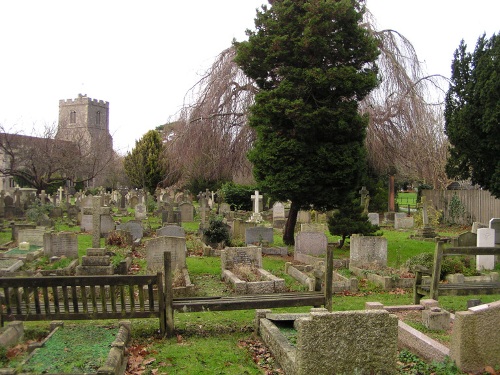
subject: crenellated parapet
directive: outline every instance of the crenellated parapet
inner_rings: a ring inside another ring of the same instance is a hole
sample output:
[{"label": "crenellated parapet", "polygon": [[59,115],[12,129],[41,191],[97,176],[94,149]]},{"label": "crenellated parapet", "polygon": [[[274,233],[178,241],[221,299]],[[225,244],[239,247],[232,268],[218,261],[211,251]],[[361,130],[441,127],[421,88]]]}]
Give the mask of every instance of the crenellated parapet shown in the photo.
[{"label": "crenellated parapet", "polygon": [[87,105],[85,104],[97,105],[109,109],[109,102],[101,100],[93,99],[84,94],[80,94],[79,93],[78,98],[72,99],[65,99],[59,100],[59,106],[66,105]]}]

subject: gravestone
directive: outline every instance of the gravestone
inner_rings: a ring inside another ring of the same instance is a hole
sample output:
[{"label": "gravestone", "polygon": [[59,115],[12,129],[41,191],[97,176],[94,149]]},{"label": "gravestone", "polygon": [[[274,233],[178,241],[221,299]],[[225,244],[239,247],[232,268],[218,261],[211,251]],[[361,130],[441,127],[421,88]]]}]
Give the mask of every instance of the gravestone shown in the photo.
[{"label": "gravestone", "polygon": [[475,233],[470,232],[466,232],[461,234],[455,238],[452,239],[452,246],[455,247],[475,247],[477,244],[477,234]]},{"label": "gravestone", "polygon": [[19,235],[19,231],[20,231],[24,229],[34,229],[38,227],[34,224],[28,224],[14,223],[12,226],[12,234],[11,238],[13,241],[20,242],[18,241]]},{"label": "gravestone", "polygon": [[255,189],[254,195],[250,195],[253,202],[253,212],[250,221],[253,222],[257,223],[263,221],[262,215],[260,213],[260,202],[262,201],[263,197],[262,195],[259,195],[259,191]]},{"label": "gravestone", "polygon": [[295,252],[314,256],[318,256],[325,255],[326,253],[328,242],[327,236],[323,233],[317,232],[300,232],[296,234],[295,243]]},{"label": "gravestone", "polygon": [[148,272],[164,272],[164,252],[169,252],[172,254],[171,259],[172,263],[171,266],[172,270],[178,269],[180,270],[186,268],[186,239],[182,237],[170,237],[162,236],[147,241],[145,245],[146,249],[146,259]]},{"label": "gravestone", "polygon": [[380,218],[378,213],[368,213],[368,218],[369,222],[373,225],[379,226],[380,224]]},{"label": "gravestone", "polygon": [[327,226],[326,224],[318,223],[304,223],[300,224],[300,231],[303,232],[318,232],[323,233],[327,230]]},{"label": "gravestone", "polygon": [[495,233],[495,244],[500,244],[500,218],[491,218],[489,222],[489,228],[494,229]]},{"label": "gravestone", "polygon": [[188,202],[184,202],[179,205],[180,212],[181,222],[190,222],[194,221],[194,208],[192,204]]},{"label": "gravestone", "polygon": [[247,245],[252,244],[262,244],[263,240],[270,244],[274,242],[273,237],[273,228],[261,227],[249,227],[251,228],[246,228],[245,233],[245,242]]},{"label": "gravestone", "polygon": [[500,301],[497,301],[469,308],[467,311],[456,311],[455,318],[453,324],[453,330],[451,335],[449,356],[457,365],[463,371],[469,373],[482,373],[486,366],[491,367],[490,375],[496,372],[492,369],[500,367],[500,343],[498,331],[498,323],[500,320]]},{"label": "gravestone", "polygon": [[298,212],[297,221],[299,223],[310,223],[311,221],[311,215],[310,211],[307,211],[301,210]]},{"label": "gravestone", "polygon": [[232,236],[236,238],[244,239],[246,235],[246,229],[248,228],[252,228],[256,226],[256,223],[250,222],[245,222],[240,219],[236,219],[233,221],[232,230]]},{"label": "gravestone", "polygon": [[221,265],[222,271],[229,269],[233,269],[236,264],[240,264],[245,265],[252,267],[258,268],[262,268],[262,253],[260,247],[227,247],[223,250],[221,250]]},{"label": "gravestone", "polygon": [[59,257],[64,256],[71,259],[78,258],[78,247],[77,234],[72,232],[45,232],[43,239],[43,246],[44,254],[48,257],[58,256]]},{"label": "gravestone", "polygon": [[44,246],[44,236],[45,232],[46,232],[44,227],[40,228],[34,228],[23,229],[19,230],[18,235],[18,243],[27,242],[31,245],[40,246]]},{"label": "gravestone", "polygon": [[285,228],[284,227],[286,222],[285,207],[283,203],[281,202],[275,202],[273,205],[273,210],[272,208],[273,216],[273,227],[279,229]]},{"label": "gravestone", "polygon": [[[297,375],[328,374],[397,374],[398,340],[398,320],[396,316],[384,310],[361,310],[328,312],[317,309],[306,316],[302,316],[295,320],[294,325],[297,331],[297,343],[291,350],[294,354],[288,362],[279,364],[292,371],[285,372]],[[274,346],[279,348],[279,344]]]},{"label": "gravestone", "polygon": [[78,208],[74,205],[70,205],[67,210],[67,215],[70,220],[77,220],[78,216],[78,212],[79,212]]},{"label": "gravestone", "polygon": [[[221,203],[219,207],[219,212],[222,216],[223,215],[230,212],[231,210],[230,205],[227,203]],[[203,201],[205,201],[204,199]]]},{"label": "gravestone", "polygon": [[273,205],[273,210],[272,208],[273,214],[273,222],[274,220],[275,219],[284,219],[285,217],[285,207],[283,203],[281,202],[275,202]]},{"label": "gravestone", "polygon": [[14,199],[10,196],[6,196],[4,199],[4,214],[5,218],[9,220],[14,218]]},{"label": "gravestone", "polygon": [[111,232],[115,230],[116,226],[116,224],[112,216],[108,214],[103,214],[105,215],[101,215],[101,226],[100,231],[101,237],[105,237]]},{"label": "gravestone", "polygon": [[156,230],[156,234],[159,238],[161,236],[178,237],[186,237],[184,228],[180,226],[174,225],[168,225]]},{"label": "gravestone", "polygon": [[[495,247],[495,230],[491,228],[482,228],[477,230],[477,247]],[[495,255],[476,255],[476,269],[479,271],[486,270],[490,270],[494,269],[495,265]]]},{"label": "gravestone", "polygon": [[408,229],[413,228],[414,224],[414,219],[413,217],[409,217],[406,213],[395,213],[394,218],[394,229]]},{"label": "gravestone", "polygon": [[350,265],[361,268],[372,268],[373,266],[383,268],[387,266],[387,240],[385,237],[373,236],[362,236],[354,233],[350,238]]},{"label": "gravestone", "polygon": [[488,225],[482,224],[484,223],[477,222],[473,222],[471,230],[472,233],[477,234],[477,230],[481,228],[488,228]]},{"label": "gravestone", "polygon": [[61,207],[57,206],[52,208],[49,213],[49,217],[55,219],[64,217],[63,216],[63,210]]},{"label": "gravestone", "polygon": [[118,225],[117,228],[119,230],[123,230],[131,233],[134,241],[140,239],[138,240],[142,239],[144,230],[143,231],[142,222],[132,220],[128,222],[123,224]]},{"label": "gravestone", "polygon": [[135,207],[135,219],[137,220],[141,220],[146,219],[147,215],[146,211],[146,207],[145,204],[142,203],[138,203]]},{"label": "gravestone", "polygon": [[133,195],[133,196],[129,198],[128,204],[130,208],[135,209],[136,206],[139,202],[139,200],[137,196]]}]

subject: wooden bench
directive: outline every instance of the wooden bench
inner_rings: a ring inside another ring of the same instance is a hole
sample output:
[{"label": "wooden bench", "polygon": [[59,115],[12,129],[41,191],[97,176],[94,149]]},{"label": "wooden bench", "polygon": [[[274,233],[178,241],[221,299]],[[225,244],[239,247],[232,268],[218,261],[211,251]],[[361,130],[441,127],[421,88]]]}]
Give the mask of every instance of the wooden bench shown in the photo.
[{"label": "wooden bench", "polygon": [[174,311],[179,312],[218,311],[304,306],[324,306],[331,310],[332,296],[333,251],[329,249],[327,255],[326,292],[295,292],[264,295],[248,295],[182,298],[173,299],[171,256],[170,252],[164,252],[164,264],[165,276],[160,272],[156,275],[99,276],[9,277],[0,278],[0,294],[3,290],[3,297],[0,301],[0,316],[1,326],[8,320],[34,321],[47,320],[88,320],[107,319],[158,318],[160,322],[160,332],[169,336],[173,335],[174,325],[173,317]]},{"label": "wooden bench", "polygon": [[49,320],[86,320],[109,319],[159,318],[160,332],[165,333],[166,327],[166,312],[162,272],[156,275],[68,276],[40,277],[0,277],[0,290],[3,294],[0,304],[0,314],[1,326],[8,320],[32,321]]},{"label": "wooden bench", "polygon": [[[444,247],[443,241],[438,241],[436,245],[434,256],[433,267],[432,271],[420,266],[416,271],[414,286],[414,304],[419,304],[422,297],[429,296],[429,298],[437,300],[438,296],[449,295],[466,295],[495,294],[500,293],[500,281],[488,282],[443,283],[439,283],[443,256],[464,255],[474,256],[477,255],[500,255],[500,249],[489,247]],[[422,284],[423,275],[431,275],[431,280],[430,284]]]}]

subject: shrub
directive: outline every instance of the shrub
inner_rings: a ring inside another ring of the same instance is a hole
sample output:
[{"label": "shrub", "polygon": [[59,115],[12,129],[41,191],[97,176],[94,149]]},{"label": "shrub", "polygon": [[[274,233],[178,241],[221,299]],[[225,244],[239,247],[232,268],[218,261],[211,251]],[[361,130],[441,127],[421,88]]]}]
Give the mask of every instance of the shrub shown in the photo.
[{"label": "shrub", "polygon": [[210,219],[209,226],[203,233],[206,237],[207,241],[212,244],[219,244],[225,245],[229,243],[230,238],[229,233],[225,224],[222,220],[222,217],[218,216],[217,217]]},{"label": "shrub", "polygon": [[54,206],[50,203],[42,204],[40,200],[36,199],[33,203],[33,204],[29,206],[26,212],[26,216],[30,222],[37,222],[44,214],[48,214],[52,210]]},{"label": "shrub", "polygon": [[417,265],[420,265],[429,269],[432,269],[433,263],[433,257],[434,257],[433,253],[420,253],[410,258],[406,261],[406,265],[411,272],[414,272]]},{"label": "shrub", "polygon": [[239,210],[252,211],[252,203],[251,196],[257,188],[255,186],[245,185],[238,185],[232,182],[229,182],[222,185],[221,190],[225,202],[231,205],[231,210]]}]

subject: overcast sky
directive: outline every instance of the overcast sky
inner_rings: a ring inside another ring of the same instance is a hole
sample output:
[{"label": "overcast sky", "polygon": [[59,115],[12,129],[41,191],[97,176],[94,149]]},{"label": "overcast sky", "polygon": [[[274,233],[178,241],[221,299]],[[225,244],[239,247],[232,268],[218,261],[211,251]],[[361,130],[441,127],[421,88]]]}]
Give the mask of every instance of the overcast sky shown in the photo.
[{"label": "overcast sky", "polygon": [[[85,1],[63,0],[0,0],[0,123],[8,130],[30,134],[33,126],[38,128],[57,123],[59,99],[73,99],[81,93],[110,103],[110,130],[113,136],[115,149],[123,154],[132,148],[145,132],[174,118],[183,103],[184,95],[197,81],[219,52],[230,46],[232,39],[244,40],[246,28],[254,29],[255,9],[268,2],[261,0],[188,0],[178,1],[156,0],[131,1],[125,0],[89,0]],[[463,38],[473,50],[478,37],[485,32],[488,37],[499,31],[500,0],[367,0],[367,6],[376,18],[379,29],[394,29],[406,36],[414,45],[420,59],[426,63],[428,73],[449,76],[453,53]]]}]

